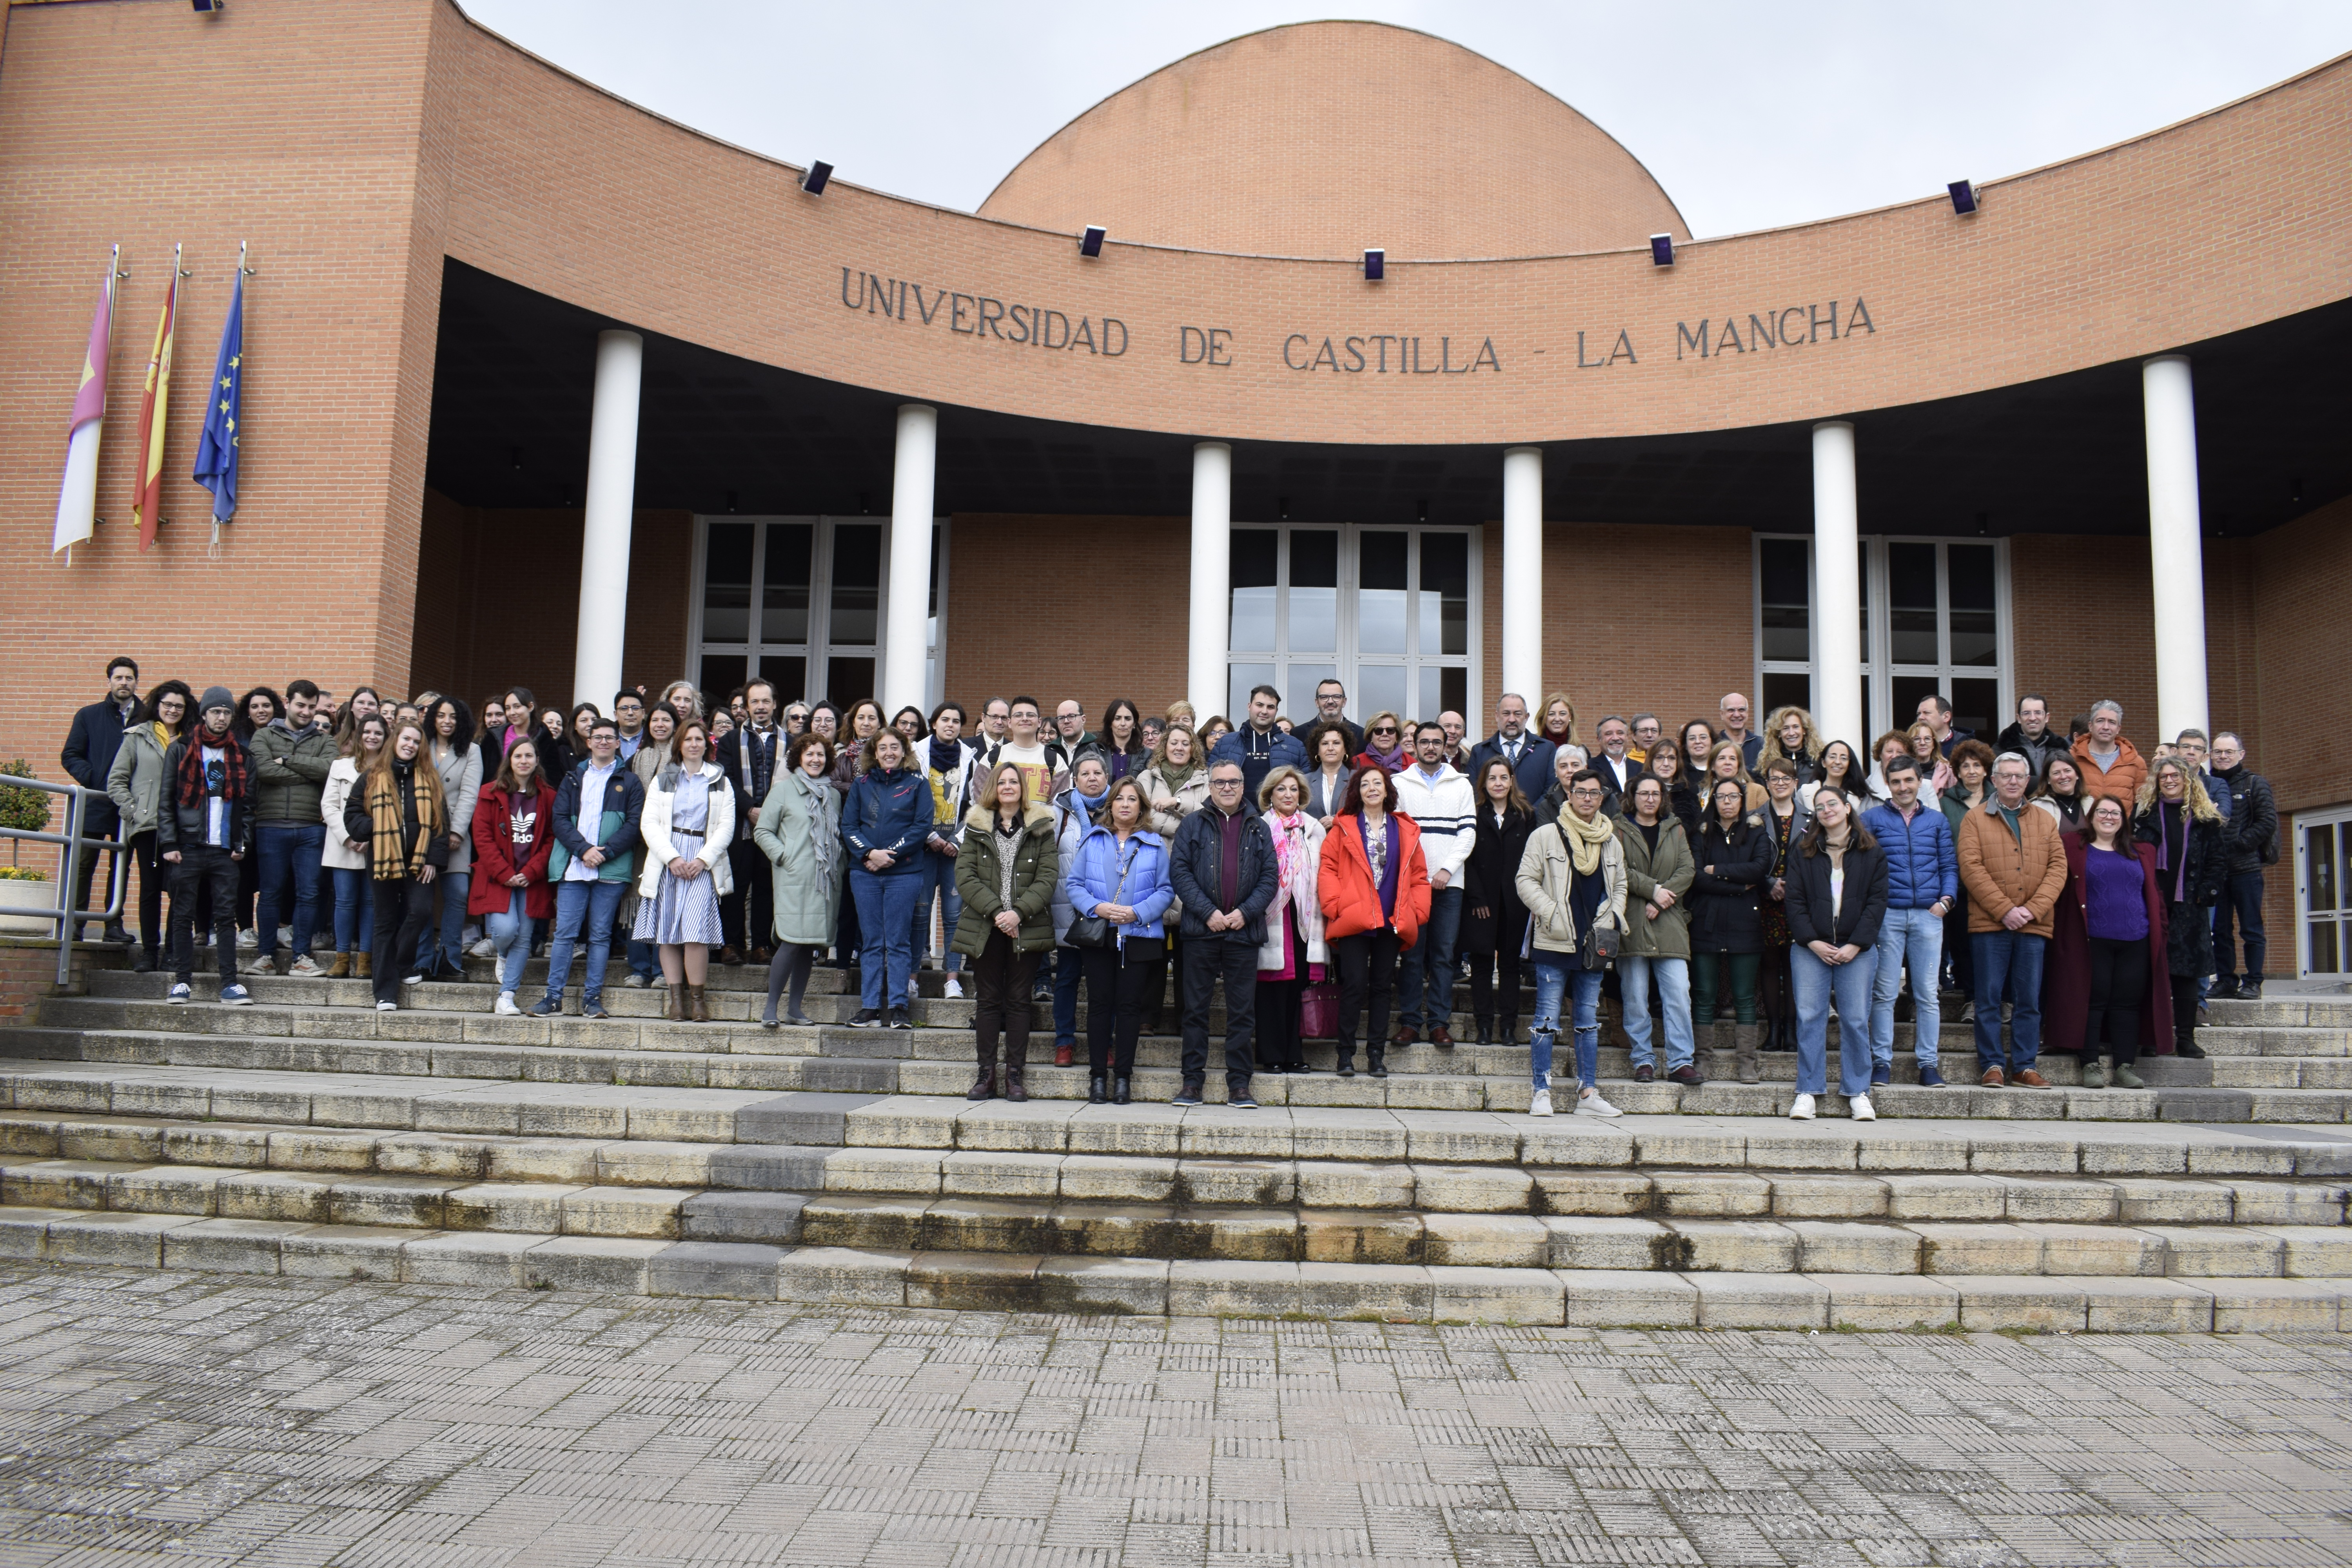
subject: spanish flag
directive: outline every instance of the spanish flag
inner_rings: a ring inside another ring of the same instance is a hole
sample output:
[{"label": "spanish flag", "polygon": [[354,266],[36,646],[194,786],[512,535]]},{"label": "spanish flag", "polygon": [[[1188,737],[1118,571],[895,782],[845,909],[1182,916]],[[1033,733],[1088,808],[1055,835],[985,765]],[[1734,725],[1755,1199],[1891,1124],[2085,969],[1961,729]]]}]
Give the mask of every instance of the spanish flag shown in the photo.
[{"label": "spanish flag", "polygon": [[142,552],[152,547],[156,538],[175,325],[176,300],[179,278],[178,255],[175,247],[174,267],[156,331],[140,410],[138,451],[141,455],[139,485],[132,513]]}]

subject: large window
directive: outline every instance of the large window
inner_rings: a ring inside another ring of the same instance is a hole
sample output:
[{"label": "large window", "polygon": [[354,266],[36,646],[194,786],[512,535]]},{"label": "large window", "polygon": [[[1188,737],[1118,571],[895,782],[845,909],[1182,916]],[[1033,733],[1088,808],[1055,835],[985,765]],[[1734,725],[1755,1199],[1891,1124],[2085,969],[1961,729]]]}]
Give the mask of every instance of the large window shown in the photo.
[{"label": "large window", "polygon": [[1302,723],[1313,713],[1316,685],[1335,676],[1348,686],[1349,711],[1359,719],[1387,709],[1417,720],[1451,709],[1475,720],[1480,710],[1475,658],[1479,624],[1479,540],[1471,531],[1429,528],[1283,525],[1234,528],[1231,533],[1228,716],[1239,721],[1253,687],[1269,683],[1283,693],[1285,712]]},{"label": "large window", "polygon": [[2336,976],[2352,974],[2352,806],[2294,815],[2295,885],[2299,931],[2297,973],[2305,976]]},{"label": "large window", "polygon": [[[828,698],[840,704],[879,693],[888,550],[888,522],[870,518],[770,518],[698,517],[691,640],[696,680],[706,692],[726,693],[755,674],[775,684],[782,700]],[[947,521],[940,520],[933,527],[926,689],[934,703],[938,700],[942,579],[946,565]]]},{"label": "large window", "polygon": [[[1865,748],[1875,734],[1913,719],[1922,697],[1938,692],[1953,703],[1955,726],[1988,736],[2006,723],[2011,706],[2007,547],[2004,542],[1866,538],[1859,545],[1864,665],[1859,672],[1866,734],[1843,738]],[[1755,542],[1759,722],[1774,708],[1790,703],[1812,709],[1819,680],[1815,577],[1810,537],[1759,535]]]}]

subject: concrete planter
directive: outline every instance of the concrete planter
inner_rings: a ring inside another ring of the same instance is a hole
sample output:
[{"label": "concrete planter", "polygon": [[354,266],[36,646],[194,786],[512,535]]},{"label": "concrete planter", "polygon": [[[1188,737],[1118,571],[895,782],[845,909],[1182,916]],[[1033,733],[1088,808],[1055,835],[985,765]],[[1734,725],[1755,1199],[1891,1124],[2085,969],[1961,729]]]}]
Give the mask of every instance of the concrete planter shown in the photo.
[{"label": "concrete planter", "polygon": [[54,916],[43,913],[27,914],[16,911],[44,911],[53,910],[56,895],[53,882],[0,879],[0,934],[41,937],[54,936],[56,926]]}]

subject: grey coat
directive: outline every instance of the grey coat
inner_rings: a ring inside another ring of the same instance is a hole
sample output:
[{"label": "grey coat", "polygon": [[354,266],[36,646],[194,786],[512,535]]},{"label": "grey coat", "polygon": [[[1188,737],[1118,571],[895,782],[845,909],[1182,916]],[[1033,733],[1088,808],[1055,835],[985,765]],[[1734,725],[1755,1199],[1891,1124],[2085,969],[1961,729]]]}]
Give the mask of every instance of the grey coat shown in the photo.
[{"label": "grey coat", "polygon": [[163,784],[164,743],[157,740],[152,723],[141,723],[125,731],[106,780],[106,791],[119,809],[126,835],[155,830]]},{"label": "grey coat", "polygon": [[[751,838],[772,867],[775,940],[803,946],[829,946],[835,939],[847,854],[839,838],[840,792],[826,782],[819,794],[805,774],[796,770],[775,777],[756,820]],[[834,875],[826,878],[818,869],[818,836],[833,845]]]},{"label": "grey coat", "polygon": [[436,759],[434,765],[441,780],[450,831],[457,840],[451,848],[445,871],[449,874],[469,874],[473,852],[471,826],[480,788],[482,759],[478,748],[469,745],[453,750],[447,756]]}]

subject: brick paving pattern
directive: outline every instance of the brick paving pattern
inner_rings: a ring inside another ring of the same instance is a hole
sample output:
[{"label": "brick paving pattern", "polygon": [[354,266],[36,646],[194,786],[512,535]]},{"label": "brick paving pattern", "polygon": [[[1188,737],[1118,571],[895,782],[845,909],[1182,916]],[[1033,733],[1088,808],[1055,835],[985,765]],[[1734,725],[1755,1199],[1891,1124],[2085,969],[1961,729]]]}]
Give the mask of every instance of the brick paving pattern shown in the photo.
[{"label": "brick paving pattern", "polygon": [[2323,1564],[2352,1560],[2351,1340],[2335,1334],[2201,1337],[1606,1331],[877,1310],[0,1264],[0,1563],[641,1564],[1179,1565],[1630,1563],[1819,1564]]}]

